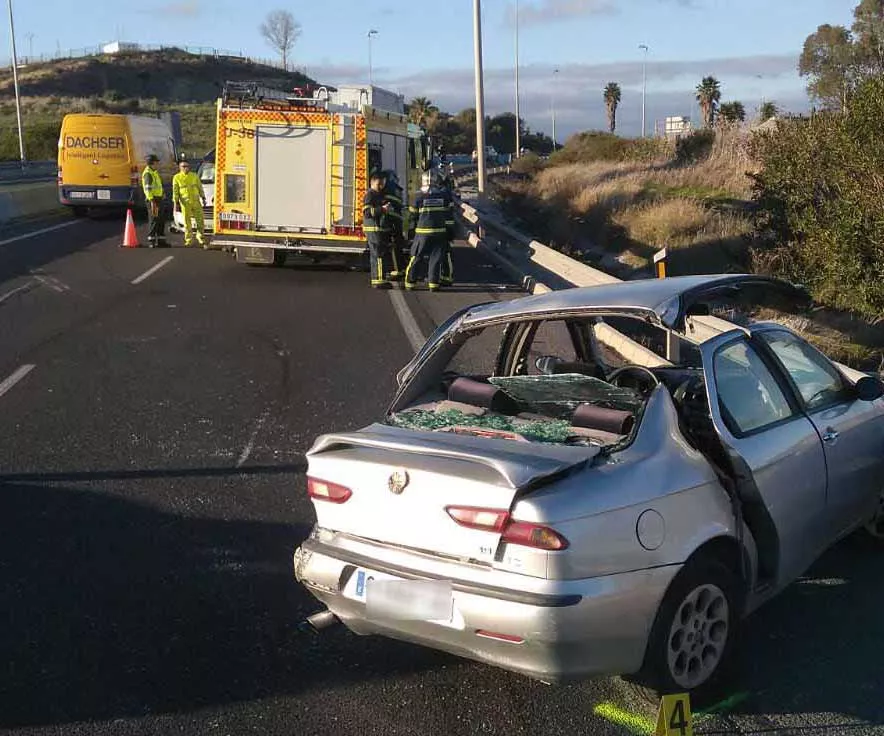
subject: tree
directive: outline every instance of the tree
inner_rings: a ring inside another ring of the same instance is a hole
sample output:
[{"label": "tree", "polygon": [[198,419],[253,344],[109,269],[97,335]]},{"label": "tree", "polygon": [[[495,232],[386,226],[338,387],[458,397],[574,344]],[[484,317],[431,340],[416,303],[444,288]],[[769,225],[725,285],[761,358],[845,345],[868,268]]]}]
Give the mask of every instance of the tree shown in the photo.
[{"label": "tree", "polygon": [[720,83],[717,79],[711,76],[707,76],[702,79],[696,90],[696,98],[700,106],[702,116],[705,127],[711,127],[714,121],[717,105],[721,98]]},{"label": "tree", "polygon": [[745,108],[742,102],[737,101],[720,104],[719,114],[722,119],[729,123],[744,122],[746,118]]},{"label": "tree", "polygon": [[409,105],[409,119],[414,123],[422,127],[426,127],[429,119],[435,116],[439,113],[439,109],[427,97],[418,97],[413,99]]},{"label": "tree", "polygon": [[807,37],[799,61],[799,72],[801,76],[809,78],[807,90],[810,97],[821,104],[825,109],[846,111],[850,94],[857,81],[859,56],[850,31],[843,27],[825,24],[818,27],[816,32]]},{"label": "tree", "polygon": [[281,10],[275,10],[270,12],[259,28],[261,34],[265,39],[281,56],[283,68],[288,70],[288,56],[301,32],[301,27],[289,11]]},{"label": "tree", "polygon": [[862,0],[854,10],[854,23],[852,27],[856,53],[856,61],[862,68],[865,76],[869,76],[884,73],[884,0]]},{"label": "tree", "polygon": [[761,123],[776,116],[779,114],[779,110],[774,102],[770,101],[766,101],[761,106],[759,110],[759,116]]},{"label": "tree", "polygon": [[603,97],[605,102],[609,128],[610,132],[614,134],[616,127],[616,116],[617,108],[621,100],[621,90],[620,85],[614,82],[610,82],[604,89]]}]

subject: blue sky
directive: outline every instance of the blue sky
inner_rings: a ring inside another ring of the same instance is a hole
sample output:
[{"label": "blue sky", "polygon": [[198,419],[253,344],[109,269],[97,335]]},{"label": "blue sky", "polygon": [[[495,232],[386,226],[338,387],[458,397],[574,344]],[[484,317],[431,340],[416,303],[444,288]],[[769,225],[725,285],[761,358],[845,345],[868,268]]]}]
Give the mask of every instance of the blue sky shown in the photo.
[{"label": "blue sky", "polygon": [[[640,132],[642,69],[641,44],[647,44],[647,126],[668,115],[697,115],[692,91],[701,77],[713,73],[722,83],[723,100],[740,99],[751,113],[763,99],[770,99],[795,112],[809,107],[795,64],[805,37],[823,23],[850,25],[856,0],[520,0],[521,112],[531,127],[550,132],[554,104],[559,139],[575,131],[605,125],[601,90],[608,81],[618,81],[624,90],[619,117],[622,134]],[[423,93],[451,112],[473,105],[472,66],[472,0],[394,2],[390,0],[331,0],[285,3],[275,0],[157,0],[153,3],[123,3],[118,0],[83,0],[72,7],[70,0],[14,0],[18,55],[41,54],[96,45],[116,39],[152,44],[163,43],[228,49],[256,57],[275,56],[257,30],[267,12],[280,6],[291,11],[304,29],[293,54],[294,62],[328,84],[367,81],[368,28],[379,30],[373,46],[375,82],[411,96]],[[483,0],[486,104],[489,114],[514,109],[514,0]],[[9,49],[8,28],[3,24],[3,50]]]}]

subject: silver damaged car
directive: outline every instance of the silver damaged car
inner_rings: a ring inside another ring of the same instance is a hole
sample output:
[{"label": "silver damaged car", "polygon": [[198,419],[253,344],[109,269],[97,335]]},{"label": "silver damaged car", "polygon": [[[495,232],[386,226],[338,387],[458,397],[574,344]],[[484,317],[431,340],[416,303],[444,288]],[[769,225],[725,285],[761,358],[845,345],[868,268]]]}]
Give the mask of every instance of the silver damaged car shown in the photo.
[{"label": "silver damaged car", "polygon": [[662,335],[689,337],[695,320],[728,296],[756,292],[801,297],[802,289],[778,280],[746,275],[710,275],[647,280],[575,289],[470,307],[451,316],[398,375],[398,389],[384,419],[358,431],[320,436],[308,453],[307,489],[316,511],[316,526],[294,555],[295,576],[326,608],[308,620],[318,628],[340,621],[356,634],[378,634],[446,651],[549,682],[621,674],[649,692],[709,693],[726,671],[739,621],[800,576],[832,543],[856,531],[874,541],[884,538],[884,387],[880,379],[834,363],[788,328],[774,322],[738,327],[683,348],[651,365],[617,365],[597,338],[599,329],[632,327],[651,344]]}]

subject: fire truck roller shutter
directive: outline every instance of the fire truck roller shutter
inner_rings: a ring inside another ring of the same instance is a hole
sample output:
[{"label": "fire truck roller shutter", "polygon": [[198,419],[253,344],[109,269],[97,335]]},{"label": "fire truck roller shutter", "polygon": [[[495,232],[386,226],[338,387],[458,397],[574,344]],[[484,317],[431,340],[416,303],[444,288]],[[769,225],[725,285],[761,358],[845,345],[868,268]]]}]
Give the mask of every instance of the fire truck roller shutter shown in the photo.
[{"label": "fire truck roller shutter", "polygon": [[257,129],[257,199],[256,220],[259,227],[308,228],[317,232],[326,227],[329,214],[329,191],[328,130],[317,128],[295,128],[260,125]]}]

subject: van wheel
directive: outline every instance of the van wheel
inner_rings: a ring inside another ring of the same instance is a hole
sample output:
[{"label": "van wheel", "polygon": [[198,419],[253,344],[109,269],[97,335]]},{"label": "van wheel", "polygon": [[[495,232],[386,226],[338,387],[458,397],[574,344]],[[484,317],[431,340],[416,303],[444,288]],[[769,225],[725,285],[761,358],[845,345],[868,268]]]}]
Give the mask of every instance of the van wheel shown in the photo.
[{"label": "van wheel", "polygon": [[733,666],[733,656],[743,597],[739,580],[729,569],[716,560],[700,558],[687,564],[676,577],[663,599],[652,628],[642,671],[629,678],[643,698],[656,703],[663,694],[689,693],[694,707],[702,707],[714,701]]},{"label": "van wheel", "polygon": [[274,267],[282,267],[286,263],[287,257],[287,251],[283,249],[274,249],[273,264]]}]

